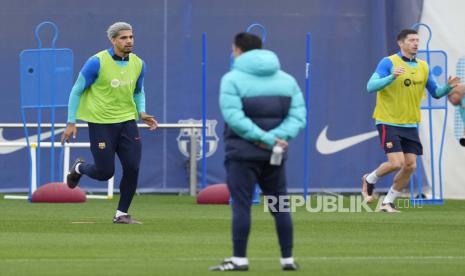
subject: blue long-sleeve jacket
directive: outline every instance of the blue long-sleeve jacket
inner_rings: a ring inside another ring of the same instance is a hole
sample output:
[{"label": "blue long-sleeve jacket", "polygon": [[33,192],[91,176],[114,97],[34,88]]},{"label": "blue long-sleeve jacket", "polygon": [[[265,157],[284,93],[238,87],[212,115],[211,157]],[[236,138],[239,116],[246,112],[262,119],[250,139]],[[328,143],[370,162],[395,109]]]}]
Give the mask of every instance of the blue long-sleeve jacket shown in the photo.
[{"label": "blue long-sleeve jacket", "polygon": [[226,124],[225,128],[224,137],[227,159],[262,160],[269,160],[270,151],[259,148],[256,143],[264,143],[270,148],[275,144],[276,138],[289,140],[297,136],[299,132],[306,124],[306,111],[304,98],[298,85],[294,78],[281,70],[278,58],[273,52],[266,50],[253,50],[244,53],[237,57],[230,72],[223,76],[221,82],[219,102],[221,111]]}]

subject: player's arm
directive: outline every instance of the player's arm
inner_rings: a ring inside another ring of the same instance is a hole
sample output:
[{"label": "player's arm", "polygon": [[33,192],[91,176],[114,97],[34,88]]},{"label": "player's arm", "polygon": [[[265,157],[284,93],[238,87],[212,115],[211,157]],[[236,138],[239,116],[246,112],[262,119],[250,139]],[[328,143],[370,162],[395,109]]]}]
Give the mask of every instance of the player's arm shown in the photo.
[{"label": "player's arm", "polygon": [[461,91],[464,89],[463,85],[460,85],[460,78],[456,77],[449,76],[447,84],[443,86],[439,86],[434,79],[432,75],[431,70],[428,75],[428,79],[427,82],[426,87],[431,96],[437,99],[438,99],[452,92],[452,91],[456,92],[457,91],[462,93],[465,91]]},{"label": "player's arm", "polygon": [[249,118],[245,115],[240,95],[233,82],[225,75],[221,81],[219,103],[221,112],[225,121],[228,125],[236,134],[245,139],[252,142],[261,142],[265,144],[270,148],[276,143],[276,136],[269,132],[264,131],[259,127]]},{"label": "player's arm", "polygon": [[77,131],[75,124],[76,122],[76,116],[81,97],[83,93],[88,87],[94,83],[98,76],[100,65],[99,59],[95,55],[87,60],[80,72],[76,81],[72,88],[69,98],[68,107],[68,118],[67,120],[68,124],[61,138],[61,143],[68,142],[71,135],[74,139],[76,137]]},{"label": "player's arm", "polygon": [[145,67],[145,62],[142,62],[142,69],[136,84],[136,89],[135,87],[133,98],[136,105],[137,111],[140,115],[143,111],[145,113],[146,104],[145,100],[144,81],[146,68]]},{"label": "player's arm", "polygon": [[133,97],[136,107],[138,114],[140,114],[140,118],[151,128],[148,129],[152,130],[156,129],[158,125],[158,123],[154,117],[154,116],[147,114],[146,113],[146,107],[144,87],[144,80],[146,68],[145,66],[145,62],[142,61],[142,67],[141,72],[137,81],[136,86]]},{"label": "player's arm", "polygon": [[367,84],[367,92],[372,93],[381,90],[393,82],[397,76],[403,73],[404,68],[400,67],[393,70],[393,63],[389,58],[385,57],[379,63],[375,71],[372,75],[370,79]]}]

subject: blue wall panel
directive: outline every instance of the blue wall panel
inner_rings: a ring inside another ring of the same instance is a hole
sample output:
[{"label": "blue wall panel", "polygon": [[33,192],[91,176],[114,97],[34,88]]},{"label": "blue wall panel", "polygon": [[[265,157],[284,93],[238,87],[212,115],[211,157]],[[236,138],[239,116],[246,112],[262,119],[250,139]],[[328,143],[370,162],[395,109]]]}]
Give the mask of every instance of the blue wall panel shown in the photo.
[{"label": "blue wall panel", "polygon": [[[56,47],[73,49],[75,72],[79,72],[81,66],[92,54],[110,46],[105,33],[107,27],[115,21],[127,21],[133,25],[135,37],[135,52],[147,62],[146,81],[147,111],[154,114],[161,123],[173,123],[191,118],[201,120],[201,33],[207,32],[208,52],[207,118],[217,121],[216,134],[219,138],[217,150],[207,161],[208,183],[224,182],[222,131],[223,123],[217,104],[220,77],[228,70],[233,36],[255,21],[267,27],[268,35],[265,47],[277,52],[281,60],[282,68],[296,77],[303,90],[305,74],[305,34],[311,31],[313,43],[312,47],[310,117],[310,190],[357,191],[360,186],[359,179],[363,173],[373,169],[385,159],[375,137],[333,154],[320,154],[316,148],[316,140],[324,128],[328,127],[328,139],[338,140],[375,130],[371,115],[376,97],[366,94],[365,86],[378,61],[391,50],[395,50],[394,35],[400,28],[410,26],[420,18],[422,1],[372,1],[368,0],[274,1],[209,1],[205,0],[133,1],[128,5],[127,1],[60,1],[56,0],[22,1],[2,1],[0,31],[9,42],[0,44],[2,54],[0,72],[2,84],[0,107],[0,122],[20,122],[19,99],[19,53],[23,50],[37,47],[33,34],[36,25],[45,20],[54,21],[61,30]],[[141,191],[185,191],[188,186],[187,158],[180,152],[178,142],[179,130],[159,130],[154,133],[141,129],[144,145],[142,166],[139,186]],[[27,190],[27,152],[23,150],[7,153],[0,148],[0,166],[7,169],[0,172],[0,191]],[[291,143],[288,167],[289,186],[294,190],[301,190],[303,182],[303,134]],[[9,140],[22,138],[22,130],[3,129],[2,137]],[[83,178],[83,186],[93,190],[104,190],[104,185]],[[46,48],[51,38],[52,30],[44,30],[41,34]],[[72,157],[81,156],[91,159],[87,150],[73,150]],[[87,132],[83,130],[78,133],[78,141],[87,141]],[[65,122],[66,112],[60,111],[58,121]],[[381,186],[386,188],[389,183],[385,181]],[[117,178],[121,174],[118,167]],[[43,182],[47,182],[45,172]]]}]

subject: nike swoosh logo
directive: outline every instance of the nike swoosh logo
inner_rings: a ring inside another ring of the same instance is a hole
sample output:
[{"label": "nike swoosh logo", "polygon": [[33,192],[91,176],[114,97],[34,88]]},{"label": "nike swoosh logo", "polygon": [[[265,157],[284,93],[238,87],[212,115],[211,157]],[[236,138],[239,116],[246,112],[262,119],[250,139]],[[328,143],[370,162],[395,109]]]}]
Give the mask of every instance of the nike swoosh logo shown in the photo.
[{"label": "nike swoosh logo", "polygon": [[329,140],[327,136],[327,132],[328,126],[326,126],[317,138],[316,147],[319,153],[326,155],[333,154],[363,142],[379,135],[377,131],[373,131],[341,139],[337,140]]},{"label": "nike swoosh logo", "polygon": [[[20,146],[6,147],[2,146],[1,148],[0,146],[0,154],[9,154],[22,149],[26,147],[27,146]],[[3,132],[4,128],[0,128],[0,142],[26,142],[26,138],[21,138],[13,140],[9,140],[4,137]],[[42,141],[51,137],[52,135],[51,131],[47,131],[49,132],[45,132],[41,133],[41,141]],[[36,142],[38,138],[38,134],[29,136],[30,143],[31,142]],[[66,129],[62,128],[60,129],[55,129],[55,135],[62,133]]]}]

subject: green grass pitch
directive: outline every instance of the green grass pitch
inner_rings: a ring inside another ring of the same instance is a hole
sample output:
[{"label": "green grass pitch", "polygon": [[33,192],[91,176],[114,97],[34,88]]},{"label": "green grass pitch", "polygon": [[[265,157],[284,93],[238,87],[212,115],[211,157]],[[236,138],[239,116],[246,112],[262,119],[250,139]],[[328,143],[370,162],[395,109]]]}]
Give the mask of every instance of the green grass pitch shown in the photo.
[{"label": "green grass pitch", "polygon": [[[118,200],[91,200],[83,204],[31,204],[25,201],[0,199],[0,275],[155,275],[214,275],[222,272],[209,272],[208,267],[219,263],[223,258],[231,256],[230,227],[230,208],[225,205],[197,205],[194,198],[185,196],[144,195],[135,197],[130,211],[136,219],[143,221],[144,225],[113,225],[111,221]],[[465,201],[448,200],[444,205],[405,209],[399,214],[371,213],[310,213],[301,207],[293,215],[295,235],[294,255],[301,268],[299,272],[286,272],[299,275],[465,275]],[[273,221],[269,213],[265,213],[261,205],[253,207],[253,220],[248,252],[250,267],[249,275],[280,275],[278,244]]]}]

